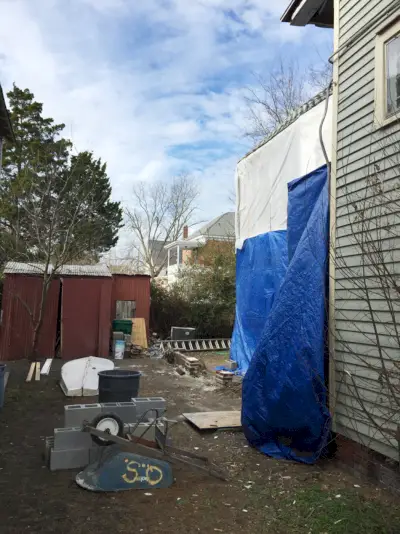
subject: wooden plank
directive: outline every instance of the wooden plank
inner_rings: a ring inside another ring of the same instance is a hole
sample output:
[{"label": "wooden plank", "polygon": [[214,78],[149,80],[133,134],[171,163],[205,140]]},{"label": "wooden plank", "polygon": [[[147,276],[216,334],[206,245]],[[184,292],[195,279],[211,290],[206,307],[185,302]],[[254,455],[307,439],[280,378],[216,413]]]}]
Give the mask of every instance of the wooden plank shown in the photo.
[{"label": "wooden plank", "polygon": [[184,417],[200,430],[224,428],[241,428],[241,411],[216,411],[214,412],[207,412],[185,413],[183,415]]},{"label": "wooden plank", "polygon": [[36,365],[35,362],[32,362],[30,366],[26,380],[26,382],[30,382],[32,379],[35,369]]},{"label": "wooden plank", "polygon": [[35,380],[36,381],[40,381],[40,362],[36,362]]},{"label": "wooden plank", "polygon": [[132,321],[132,343],[146,349],[148,348],[147,334],[146,329],[145,318],[133,318]]},{"label": "wooden plank", "polygon": [[54,359],[50,358],[48,360],[47,358],[43,366],[41,371],[41,375],[48,375],[50,371],[50,370],[53,360]]}]

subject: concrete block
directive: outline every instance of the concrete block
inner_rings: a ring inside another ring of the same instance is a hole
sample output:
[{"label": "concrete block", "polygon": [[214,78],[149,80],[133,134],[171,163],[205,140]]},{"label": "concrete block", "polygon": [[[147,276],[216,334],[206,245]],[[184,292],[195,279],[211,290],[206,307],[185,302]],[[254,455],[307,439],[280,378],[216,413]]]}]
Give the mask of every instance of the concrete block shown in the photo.
[{"label": "concrete block", "polygon": [[65,428],[58,428],[54,429],[54,444],[53,446],[54,450],[79,449],[84,448],[90,448],[93,444],[91,436],[88,432],[82,432],[81,427],[69,427]]},{"label": "concrete block", "polygon": [[89,448],[78,449],[60,450],[54,450],[54,447],[50,453],[50,470],[52,471],[70,469],[75,469],[82,468],[88,465],[89,461]]},{"label": "concrete block", "polygon": [[64,427],[75,427],[82,426],[84,422],[90,423],[97,415],[101,413],[101,404],[83,404],[81,405],[68,405],[64,407]]},{"label": "concrete block", "polygon": [[101,413],[114,413],[118,416],[117,411],[118,403],[116,402],[110,402],[108,403],[104,403],[100,404],[101,408]]},{"label": "concrete block", "polygon": [[146,413],[145,420],[153,419],[160,416],[164,415],[166,408],[166,402],[164,398],[158,397],[153,397],[147,398],[140,397],[133,399],[136,404],[137,420],[139,421],[144,414]]},{"label": "concrete block", "polygon": [[238,363],[236,361],[230,360],[226,360],[224,363],[225,367],[229,370],[232,371],[236,371],[238,367]]},{"label": "concrete block", "polygon": [[137,421],[137,413],[136,402],[132,401],[133,402],[122,402],[118,403],[116,414],[121,418],[124,423],[133,423]]}]

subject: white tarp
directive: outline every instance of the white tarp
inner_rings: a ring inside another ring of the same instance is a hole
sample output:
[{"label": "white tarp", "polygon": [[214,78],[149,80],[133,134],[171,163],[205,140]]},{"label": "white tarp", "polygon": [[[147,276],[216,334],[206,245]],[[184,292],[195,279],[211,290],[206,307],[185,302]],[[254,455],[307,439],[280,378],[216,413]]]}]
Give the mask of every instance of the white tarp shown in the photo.
[{"label": "white tarp", "polygon": [[94,396],[98,394],[98,388],[99,380],[98,375],[99,371],[110,370],[114,369],[114,363],[108,359],[91,356],[70,361],[64,364],[61,370],[61,378],[60,385],[63,391],[66,396]]},{"label": "white tarp", "polygon": [[[319,136],[320,125],[325,109],[325,102],[323,101],[303,114],[289,126],[270,140],[240,161],[237,166],[236,175],[236,247],[241,248],[245,239],[272,231],[287,229],[287,184],[292,180],[308,174],[326,163],[320,143]],[[330,159],[332,150],[332,99],[330,99],[327,116],[323,128],[323,140]]]}]

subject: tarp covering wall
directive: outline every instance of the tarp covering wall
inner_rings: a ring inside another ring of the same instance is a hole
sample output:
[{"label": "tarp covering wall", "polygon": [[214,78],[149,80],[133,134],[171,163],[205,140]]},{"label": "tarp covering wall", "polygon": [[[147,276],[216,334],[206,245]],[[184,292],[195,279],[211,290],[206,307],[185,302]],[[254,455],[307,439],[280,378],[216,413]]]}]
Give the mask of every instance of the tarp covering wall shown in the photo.
[{"label": "tarp covering wall", "polygon": [[265,325],[266,319],[270,312],[277,292],[286,274],[288,259],[287,231],[279,231],[268,233],[246,240],[241,250],[237,250],[236,259],[236,309],[235,326],[232,338],[232,346],[230,357],[237,362],[240,372],[246,372],[262,334]]},{"label": "tarp covering wall", "polygon": [[[287,229],[287,184],[291,181],[309,173],[326,163],[319,139],[319,127],[325,111],[325,102],[323,101],[307,111],[286,128],[240,161],[237,166],[236,175],[236,248],[241,248],[245,240],[268,232]],[[331,153],[332,137],[332,106],[329,100],[328,112],[323,127],[323,139],[329,158]]]},{"label": "tarp covering wall", "polygon": [[277,458],[287,458],[312,464],[324,450],[330,430],[330,419],[326,404],[326,393],[324,373],[325,338],[325,299],[327,278],[328,234],[328,190],[327,169],[325,167],[289,184],[288,219],[288,239],[292,256],[286,274],[267,317],[260,341],[254,354],[243,382],[242,421],[244,432],[250,443],[264,453]]}]

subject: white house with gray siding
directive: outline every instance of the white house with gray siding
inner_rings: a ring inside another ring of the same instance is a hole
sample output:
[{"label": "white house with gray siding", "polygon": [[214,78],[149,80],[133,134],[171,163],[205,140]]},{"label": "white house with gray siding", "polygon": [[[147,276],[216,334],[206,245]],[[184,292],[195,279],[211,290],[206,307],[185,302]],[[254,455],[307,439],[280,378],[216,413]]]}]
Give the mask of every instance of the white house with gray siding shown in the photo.
[{"label": "white house with gray siding", "polygon": [[334,28],[334,54],[331,59],[334,67],[334,118],[331,184],[331,254],[330,277],[330,398],[335,430],[340,434],[399,462],[400,418],[400,0],[292,0],[281,20],[300,27],[309,24]]}]

